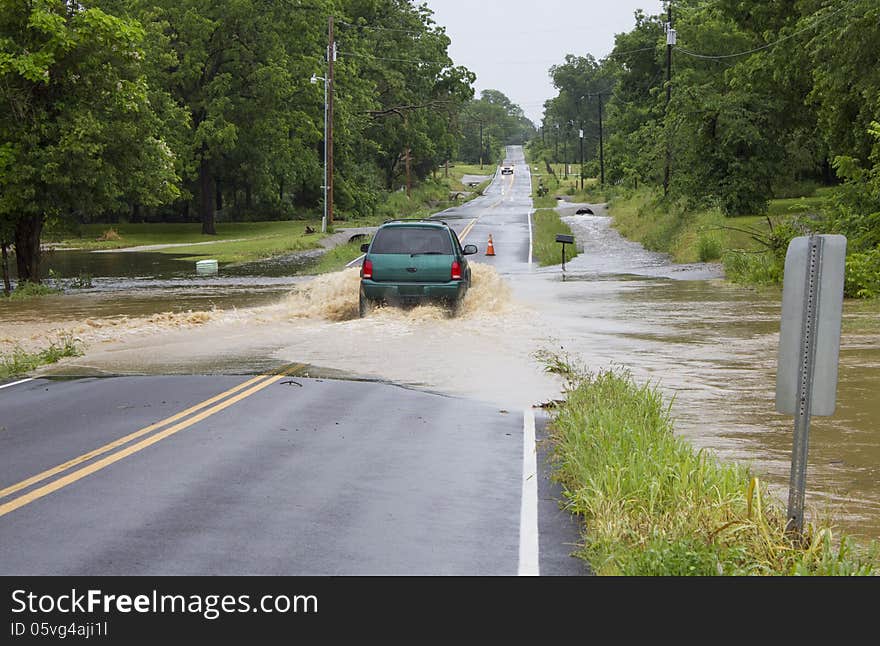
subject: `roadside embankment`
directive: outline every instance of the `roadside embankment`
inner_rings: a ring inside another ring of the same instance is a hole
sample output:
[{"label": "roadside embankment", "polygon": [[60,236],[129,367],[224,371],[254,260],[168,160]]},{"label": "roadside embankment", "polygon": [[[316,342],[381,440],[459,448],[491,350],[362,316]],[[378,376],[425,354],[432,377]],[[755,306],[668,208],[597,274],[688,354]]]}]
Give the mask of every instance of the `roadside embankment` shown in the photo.
[{"label": "roadside embankment", "polygon": [[802,534],[786,533],[786,514],[779,502],[769,498],[766,487],[743,466],[718,462],[710,453],[696,450],[674,432],[669,404],[652,384],[637,385],[625,369],[609,369],[593,374],[575,364],[570,357],[543,353],[546,370],[566,379],[565,399],[550,406],[549,454],[554,478],[562,485],[567,509],[583,523],[582,542],[574,555],[587,561],[596,575],[657,576],[777,575],[877,575],[880,571],[880,544],[859,545],[853,538],[832,534],[831,525],[818,521],[807,523]]}]

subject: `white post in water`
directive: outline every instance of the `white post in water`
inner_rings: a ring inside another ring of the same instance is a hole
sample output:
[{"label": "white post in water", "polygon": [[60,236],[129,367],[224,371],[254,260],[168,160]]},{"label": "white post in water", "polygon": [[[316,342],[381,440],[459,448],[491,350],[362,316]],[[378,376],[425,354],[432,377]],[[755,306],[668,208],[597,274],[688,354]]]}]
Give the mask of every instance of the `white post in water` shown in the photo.
[{"label": "white post in water", "polygon": [[843,235],[811,235],[796,237],[790,242],[785,260],[776,390],[776,411],[794,415],[794,433],[788,507],[788,531],[801,533],[803,522],[810,416],[831,416],[835,408],[844,282],[846,239]]}]

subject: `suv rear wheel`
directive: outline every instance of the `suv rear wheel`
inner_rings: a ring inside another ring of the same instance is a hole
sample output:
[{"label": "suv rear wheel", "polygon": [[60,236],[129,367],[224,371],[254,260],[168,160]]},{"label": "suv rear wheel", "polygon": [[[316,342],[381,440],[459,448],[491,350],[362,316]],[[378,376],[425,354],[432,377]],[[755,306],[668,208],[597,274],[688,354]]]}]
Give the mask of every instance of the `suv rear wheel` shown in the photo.
[{"label": "suv rear wheel", "polygon": [[362,291],[361,291],[359,295],[359,317],[363,318],[367,316],[372,308],[372,304],[370,300],[366,297]]}]

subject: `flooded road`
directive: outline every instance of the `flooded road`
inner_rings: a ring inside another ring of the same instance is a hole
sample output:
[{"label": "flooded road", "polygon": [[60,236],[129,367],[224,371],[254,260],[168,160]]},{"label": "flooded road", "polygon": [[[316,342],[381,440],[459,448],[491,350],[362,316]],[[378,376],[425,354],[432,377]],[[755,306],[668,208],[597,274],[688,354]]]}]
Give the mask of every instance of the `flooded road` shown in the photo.
[{"label": "flooded road", "polygon": [[[460,316],[451,320],[441,308],[379,309],[363,320],[357,317],[357,268],[308,279],[280,276],[144,281],[120,290],[98,284],[88,292],[4,305],[0,313],[0,343],[39,343],[59,334],[72,333],[86,345],[87,354],[47,368],[44,373],[62,375],[125,374],[238,374],[296,361],[310,365],[310,376],[377,380],[489,402],[504,411],[560,398],[562,383],[544,371],[535,354],[547,350],[567,354],[590,370],[618,367],[630,370],[637,381],[653,380],[671,399],[677,431],[697,447],[748,465],[769,484],[784,508],[788,487],[793,419],[774,413],[776,357],[781,299],[777,291],[764,292],[728,285],[716,265],[678,265],[618,236],[600,205],[592,205],[595,215],[575,215],[576,204],[562,207],[583,253],[561,267],[538,268],[520,236],[527,235],[530,206],[527,168],[518,164],[516,180],[497,180],[486,196],[449,215],[464,224],[475,219],[468,242],[478,243],[482,252],[473,258],[474,283]],[[837,411],[831,418],[813,418],[807,477],[807,515],[833,516],[840,530],[866,539],[880,538],[880,440],[876,424],[880,408],[880,334],[877,327],[867,333],[848,333],[854,318],[866,316],[858,303],[845,303]],[[498,255],[485,257],[485,234],[493,234]]]}]

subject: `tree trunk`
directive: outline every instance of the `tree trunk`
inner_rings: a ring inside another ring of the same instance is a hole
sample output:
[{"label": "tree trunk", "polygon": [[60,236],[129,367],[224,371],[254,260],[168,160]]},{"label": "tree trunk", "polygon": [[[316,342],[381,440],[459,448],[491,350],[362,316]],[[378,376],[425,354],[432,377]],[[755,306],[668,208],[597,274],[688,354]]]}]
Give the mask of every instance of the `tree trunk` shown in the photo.
[{"label": "tree trunk", "polygon": [[211,235],[216,235],[215,222],[213,179],[210,173],[207,160],[203,156],[200,162],[199,169],[200,211],[200,217],[202,225],[202,234]]},{"label": "tree trunk", "polygon": [[19,218],[16,224],[15,235],[16,261],[19,282],[30,282],[41,283],[39,268],[40,260],[40,237],[43,224],[43,215],[31,215]]},{"label": "tree trunk", "polygon": [[215,181],[216,188],[215,193],[216,191],[216,210],[220,213],[223,209],[223,196],[221,182],[219,181]]},{"label": "tree trunk", "polygon": [[252,188],[249,181],[245,183],[245,207],[249,212],[252,208]]},{"label": "tree trunk", "polygon": [[832,171],[832,167],[827,156],[824,156],[822,163],[822,179],[823,185],[828,186],[832,185],[834,182],[834,177]]},{"label": "tree trunk", "polygon": [[141,223],[143,220],[141,209],[141,205],[137,203],[133,203],[130,218],[131,223]]},{"label": "tree trunk", "polygon": [[2,268],[4,287],[4,295],[8,297],[11,293],[11,286],[9,274],[8,253],[8,246],[6,242],[2,242],[0,245],[0,249],[2,249]]}]

